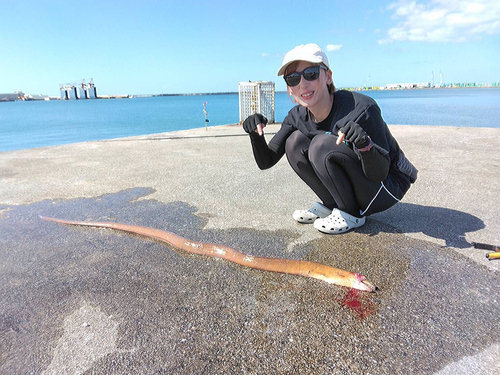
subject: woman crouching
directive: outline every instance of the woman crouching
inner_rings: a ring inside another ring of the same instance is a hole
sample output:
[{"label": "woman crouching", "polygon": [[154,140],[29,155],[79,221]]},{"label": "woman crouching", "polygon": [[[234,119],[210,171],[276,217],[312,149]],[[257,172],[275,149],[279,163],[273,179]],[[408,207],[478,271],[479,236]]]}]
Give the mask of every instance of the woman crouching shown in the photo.
[{"label": "woman crouching", "polygon": [[267,119],[259,114],[250,115],[243,123],[244,130],[249,134],[255,159],[260,169],[266,169],[275,165],[285,153],[291,166],[298,175],[314,192],[321,202],[315,202],[309,210],[296,210],[292,217],[300,223],[314,223],[314,227],[323,233],[338,234],[362,226],[369,215],[386,210],[400,201],[417,177],[417,170],[406,158],[382,117],[380,109],[374,99],[359,93],[335,89],[327,56],[316,43],[298,46],[287,53],[277,74],[284,77],[289,94],[298,105],[290,110],[277,134],[267,144],[263,134]]}]

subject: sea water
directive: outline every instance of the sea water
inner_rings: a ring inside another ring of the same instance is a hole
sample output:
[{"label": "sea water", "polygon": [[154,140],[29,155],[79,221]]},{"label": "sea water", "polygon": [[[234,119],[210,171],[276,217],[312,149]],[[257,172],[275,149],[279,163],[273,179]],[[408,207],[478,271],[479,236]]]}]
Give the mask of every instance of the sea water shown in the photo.
[{"label": "sea water", "polygon": [[[72,143],[175,131],[202,127],[206,126],[203,105],[207,101],[209,126],[239,123],[239,99],[237,94],[216,95],[169,96],[126,99],[10,102],[0,103],[0,151],[7,151]],[[363,93],[374,98],[382,109],[383,117],[388,124],[413,125],[476,127],[500,127],[500,88],[485,88],[477,89],[460,89],[407,90],[387,91],[364,91]],[[275,97],[275,121],[280,123],[294,105],[286,93],[279,92]]]}]

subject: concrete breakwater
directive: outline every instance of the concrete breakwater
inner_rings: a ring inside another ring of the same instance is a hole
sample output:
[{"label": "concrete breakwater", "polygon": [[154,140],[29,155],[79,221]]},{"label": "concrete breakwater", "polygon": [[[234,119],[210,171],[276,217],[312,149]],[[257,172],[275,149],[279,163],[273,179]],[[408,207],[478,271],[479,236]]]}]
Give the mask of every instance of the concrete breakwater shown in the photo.
[{"label": "concrete breakwater", "polygon": [[[484,251],[472,248],[471,242],[500,244],[499,203],[500,129],[411,126],[389,127],[408,157],[419,169],[419,178],[402,202],[385,212],[371,216],[363,228],[340,236],[324,236],[310,226],[296,224],[290,216],[294,209],[307,207],[316,199],[283,159],[272,170],[260,171],[255,165],[249,141],[239,126],[223,126],[118,139],[0,153],[0,263],[3,267],[1,290],[3,310],[1,344],[6,350],[0,365],[0,373],[50,372],[141,373],[165,372],[174,373],[366,373],[421,374],[496,373],[500,362],[497,319],[499,311],[499,262],[486,260]],[[75,219],[125,222],[168,230],[197,241],[220,243],[258,255],[313,260],[365,274],[381,288],[375,295],[356,295],[347,290],[313,280],[246,269],[211,259],[180,254],[156,242],[108,231],[65,227],[39,220],[38,215]],[[280,125],[265,127],[269,135]]]}]

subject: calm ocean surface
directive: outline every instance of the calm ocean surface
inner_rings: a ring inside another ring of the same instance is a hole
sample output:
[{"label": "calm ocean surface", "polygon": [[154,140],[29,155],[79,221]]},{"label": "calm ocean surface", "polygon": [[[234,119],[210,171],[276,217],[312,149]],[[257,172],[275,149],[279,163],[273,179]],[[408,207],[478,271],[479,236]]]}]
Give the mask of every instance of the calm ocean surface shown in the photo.
[{"label": "calm ocean surface", "polygon": [[[208,102],[207,109],[210,126],[230,124],[239,122],[238,94],[228,95],[181,96],[122,99],[94,100],[10,102],[0,103],[0,151],[7,151],[88,141],[158,133],[205,127],[205,118],[203,112],[203,103]],[[374,98],[380,106],[385,120],[388,124],[409,125],[436,125],[470,127],[500,127],[500,88],[489,88],[475,89],[462,89],[410,90],[386,91],[365,91],[364,93]],[[293,106],[286,93],[277,93],[275,98],[276,122],[281,122]]]}]

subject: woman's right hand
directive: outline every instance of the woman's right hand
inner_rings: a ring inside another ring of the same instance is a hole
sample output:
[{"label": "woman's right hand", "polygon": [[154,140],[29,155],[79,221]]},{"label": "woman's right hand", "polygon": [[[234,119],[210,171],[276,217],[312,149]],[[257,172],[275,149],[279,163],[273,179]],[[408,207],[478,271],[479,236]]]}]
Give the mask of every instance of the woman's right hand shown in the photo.
[{"label": "woman's right hand", "polygon": [[257,114],[250,115],[243,123],[243,129],[248,133],[256,132],[257,133],[261,136],[263,135],[263,129],[266,125],[268,121],[267,118],[260,114],[256,113]]}]

